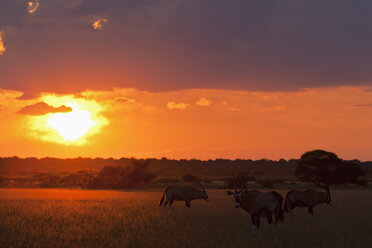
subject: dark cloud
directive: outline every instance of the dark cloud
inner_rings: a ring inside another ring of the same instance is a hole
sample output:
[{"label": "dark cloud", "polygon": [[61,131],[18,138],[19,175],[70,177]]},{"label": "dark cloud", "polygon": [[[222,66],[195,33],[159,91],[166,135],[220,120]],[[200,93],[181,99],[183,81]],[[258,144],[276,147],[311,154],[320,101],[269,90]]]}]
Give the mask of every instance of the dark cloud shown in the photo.
[{"label": "dark cloud", "polygon": [[125,97],[116,97],[114,100],[114,101],[122,103],[134,103],[137,102],[133,99]]},{"label": "dark cloud", "polygon": [[[29,91],[73,92],[88,89],[105,89],[113,87],[132,87],[153,91],[175,90],[189,88],[207,88],[282,91],[289,91],[309,87],[351,85],[372,85],[372,46],[372,1],[360,0],[282,0],[235,0],[231,1],[221,0],[146,0],[108,1],[94,0],[77,1],[67,0],[41,2],[36,15],[27,16],[26,7],[23,1],[1,1],[0,28],[7,30],[7,52],[0,60],[0,87]],[[92,32],[91,23],[97,18],[105,18],[109,20],[102,32]]]},{"label": "dark cloud", "polygon": [[6,26],[16,26],[21,27],[22,24],[27,13],[26,1],[20,0],[14,0],[10,1],[4,0],[0,0],[0,29],[4,28]]},{"label": "dark cloud", "polygon": [[20,110],[17,113],[25,115],[44,115],[50,113],[62,113],[71,112],[72,110],[73,109],[64,105],[58,107],[54,107],[47,104],[43,102],[40,102],[35,104],[26,106],[24,107]]}]

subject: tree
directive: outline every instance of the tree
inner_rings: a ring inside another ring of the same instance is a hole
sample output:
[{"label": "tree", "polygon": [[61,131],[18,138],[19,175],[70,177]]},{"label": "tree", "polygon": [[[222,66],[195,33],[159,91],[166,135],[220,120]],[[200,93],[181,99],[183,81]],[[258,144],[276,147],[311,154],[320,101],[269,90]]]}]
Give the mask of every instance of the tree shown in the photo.
[{"label": "tree", "polygon": [[359,178],[366,174],[359,165],[352,161],[344,161],[341,159],[334,153],[322,150],[313,150],[315,151],[310,151],[303,154],[298,162],[295,172],[296,177],[303,181],[311,182],[320,187],[324,188],[328,191],[330,185],[340,185],[349,183],[354,184],[363,185],[366,183]]},{"label": "tree", "polygon": [[189,174],[185,174],[182,178],[183,181],[191,183],[191,182],[195,182],[195,177],[193,175]]},{"label": "tree", "polygon": [[110,189],[133,188],[139,188],[144,186],[151,182],[155,177],[154,173],[147,170],[147,167],[150,161],[140,162],[133,159],[133,165],[129,166],[107,166],[103,167],[101,171],[97,175],[94,179],[91,187],[95,188]]},{"label": "tree", "polygon": [[237,188],[247,188],[247,182],[250,181],[254,181],[257,179],[253,176],[249,176],[249,171],[243,171],[238,174],[236,178],[229,178],[225,180],[225,188],[234,188],[234,184],[235,184]]},{"label": "tree", "polygon": [[123,167],[119,166],[114,166],[108,165],[103,167],[101,171],[96,175],[98,176],[94,178],[92,186],[94,188],[111,189],[120,188],[124,188],[123,182],[123,178],[122,178],[125,173],[125,169]]},{"label": "tree", "polygon": [[78,186],[82,188],[89,188],[93,182],[94,179],[97,174],[96,172],[90,169],[83,169],[72,173],[64,177],[60,180],[60,184],[64,186]]},{"label": "tree", "polygon": [[57,186],[60,179],[60,177],[46,173],[40,173],[31,177],[34,185],[38,185],[38,186],[47,188],[51,187],[55,187]]}]

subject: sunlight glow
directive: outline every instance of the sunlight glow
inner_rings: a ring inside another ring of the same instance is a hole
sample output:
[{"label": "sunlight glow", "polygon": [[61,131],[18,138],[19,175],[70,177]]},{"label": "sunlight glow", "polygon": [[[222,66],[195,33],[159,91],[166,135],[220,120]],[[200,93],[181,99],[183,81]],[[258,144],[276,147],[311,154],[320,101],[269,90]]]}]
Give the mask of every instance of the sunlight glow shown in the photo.
[{"label": "sunlight glow", "polygon": [[55,108],[59,108],[61,106],[67,106],[73,110],[70,112],[61,112],[55,113],[51,112],[43,115],[34,116],[28,116],[29,123],[28,128],[29,129],[28,136],[33,139],[56,143],[66,145],[80,146],[89,143],[89,137],[100,133],[104,126],[108,125],[109,120],[101,114],[105,109],[101,104],[94,100],[90,100],[70,95],[59,96],[52,94],[43,94],[39,100]]},{"label": "sunlight glow", "polygon": [[91,118],[91,113],[87,111],[83,110],[81,111],[75,111],[68,113],[59,113],[53,114],[48,118],[47,122],[47,126],[55,129],[64,140],[74,141],[82,137],[88,132],[90,128],[96,125],[94,121]]}]

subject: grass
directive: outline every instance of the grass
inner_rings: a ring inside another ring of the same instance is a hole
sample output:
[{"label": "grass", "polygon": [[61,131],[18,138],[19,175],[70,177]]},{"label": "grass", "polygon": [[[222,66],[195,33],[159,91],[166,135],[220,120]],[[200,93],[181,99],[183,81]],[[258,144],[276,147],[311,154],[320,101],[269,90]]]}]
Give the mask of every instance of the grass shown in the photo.
[{"label": "grass", "polygon": [[[332,194],[334,206],[319,206],[314,209],[313,223],[307,221],[306,209],[296,209],[293,218],[279,225],[280,242],[276,244],[269,234],[266,220],[262,221],[260,238],[256,241],[251,240],[251,227],[250,218],[244,210],[234,208],[233,199],[220,190],[209,191],[210,202],[198,200],[191,203],[192,208],[188,210],[182,202],[175,202],[174,210],[158,208],[161,192],[157,191],[138,192],[61,190],[57,189],[0,189],[0,247],[178,247],[316,247],[372,247],[372,235],[370,234],[372,225],[372,190],[334,190]],[[284,196],[287,191],[278,191]]]}]

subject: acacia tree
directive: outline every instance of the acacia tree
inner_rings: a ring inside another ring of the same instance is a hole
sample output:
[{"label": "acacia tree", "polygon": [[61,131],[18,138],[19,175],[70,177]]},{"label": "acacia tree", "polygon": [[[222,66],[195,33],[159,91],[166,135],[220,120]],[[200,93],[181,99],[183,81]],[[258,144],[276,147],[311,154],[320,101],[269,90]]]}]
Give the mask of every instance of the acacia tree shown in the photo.
[{"label": "acacia tree", "polygon": [[364,185],[366,182],[360,179],[365,173],[358,164],[352,161],[344,161],[341,159],[334,153],[322,150],[313,150],[315,151],[310,151],[303,154],[298,162],[295,172],[296,177],[298,177],[302,181],[306,181],[311,182],[320,187],[324,188],[329,195],[329,185],[340,185],[349,183],[353,184]]}]

